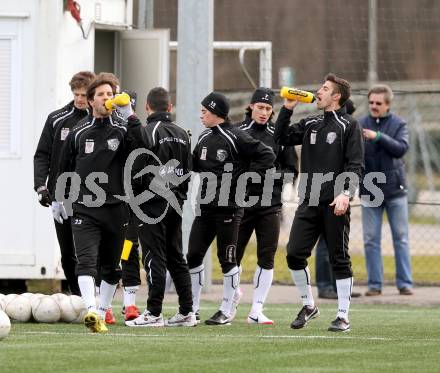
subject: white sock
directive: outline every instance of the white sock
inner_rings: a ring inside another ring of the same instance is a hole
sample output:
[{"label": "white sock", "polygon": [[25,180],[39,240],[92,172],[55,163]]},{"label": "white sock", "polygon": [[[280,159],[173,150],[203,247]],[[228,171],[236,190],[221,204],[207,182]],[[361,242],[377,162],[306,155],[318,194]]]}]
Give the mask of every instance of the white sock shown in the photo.
[{"label": "white sock", "polygon": [[200,305],[200,303],[201,291],[204,284],[204,266],[203,264],[199,266],[189,270],[191,278],[191,282],[193,299],[193,311],[195,312],[199,311]]},{"label": "white sock", "polygon": [[257,265],[256,271],[255,271],[253,283],[254,287],[253,300],[252,307],[250,313],[251,316],[258,316],[263,311],[263,307],[272,283],[273,277],[273,269],[268,270],[262,268]]},{"label": "white sock", "polygon": [[108,308],[110,308],[115,292],[116,292],[117,284],[112,285],[103,280],[101,281],[100,290],[100,302],[98,310],[99,314],[103,319],[105,318],[105,314]]},{"label": "white sock", "polygon": [[230,312],[232,304],[233,298],[236,289],[239,285],[240,274],[239,276],[239,268],[236,266],[231,269],[231,270],[224,274],[223,291],[223,297],[221,305],[219,309],[221,311],[228,317],[230,316]]},{"label": "white sock", "polygon": [[169,293],[172,292],[173,292],[173,286],[174,284],[170,274],[169,271],[166,271],[166,277],[165,292]]},{"label": "white sock", "polygon": [[314,300],[311,287],[310,280],[310,275],[309,268],[307,267],[302,270],[290,270],[293,280],[297,288],[301,298],[304,307],[305,306],[314,307]]},{"label": "white sock", "polygon": [[82,299],[88,311],[97,313],[96,303],[95,292],[95,285],[94,278],[91,276],[80,275],[82,276],[78,276],[78,283],[80,290]]},{"label": "white sock", "polygon": [[338,308],[337,317],[344,319],[347,321],[350,320],[348,316],[351,297],[352,288],[353,284],[353,277],[349,277],[344,279],[336,280],[337,291],[338,295]]},{"label": "white sock", "polygon": [[[239,304],[234,304],[234,302],[232,302],[230,312],[229,310],[229,315],[232,315],[233,312],[236,311],[237,305]],[[234,294],[233,299],[237,296],[238,298],[238,292],[241,292],[240,286],[238,285],[235,290]],[[239,268],[239,275],[241,279],[242,270],[242,266],[241,265],[237,268]]]},{"label": "white sock", "polygon": [[136,293],[139,288],[139,286],[129,286],[127,287],[123,287],[123,301],[124,307],[130,306],[131,305],[135,305],[136,301]]}]

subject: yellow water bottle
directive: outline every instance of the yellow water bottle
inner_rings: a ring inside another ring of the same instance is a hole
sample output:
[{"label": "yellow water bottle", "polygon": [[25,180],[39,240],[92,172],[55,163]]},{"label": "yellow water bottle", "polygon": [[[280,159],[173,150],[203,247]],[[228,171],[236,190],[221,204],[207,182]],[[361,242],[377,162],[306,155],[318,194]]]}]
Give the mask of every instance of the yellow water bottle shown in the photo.
[{"label": "yellow water bottle", "polygon": [[129,104],[130,104],[130,97],[127,93],[123,92],[121,94],[117,94],[113,99],[110,99],[105,102],[105,106],[109,112],[115,109],[116,109],[116,105],[119,106],[125,106]]},{"label": "yellow water bottle", "polygon": [[125,240],[124,242],[123,249],[121,255],[121,259],[127,261],[131,252],[131,250],[133,246],[133,242],[129,240]]},{"label": "yellow water bottle", "polygon": [[298,88],[288,87],[285,86],[281,88],[280,95],[282,97],[290,100],[294,100],[299,101],[305,103],[310,103],[315,102],[316,98],[314,94],[310,92],[297,89]]}]

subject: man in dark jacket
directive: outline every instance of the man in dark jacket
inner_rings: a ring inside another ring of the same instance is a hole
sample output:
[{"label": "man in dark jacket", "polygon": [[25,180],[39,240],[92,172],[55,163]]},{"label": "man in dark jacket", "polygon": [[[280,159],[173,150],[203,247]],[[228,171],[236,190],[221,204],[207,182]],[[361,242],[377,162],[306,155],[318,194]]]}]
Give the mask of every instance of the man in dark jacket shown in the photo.
[{"label": "man in dark jacket", "polygon": [[[128,152],[134,147],[130,139],[128,128],[137,126],[137,121],[129,121],[133,114],[130,104],[117,108],[122,115],[119,121],[104,105],[107,100],[113,98],[116,90],[112,80],[98,78],[91,83],[87,90],[87,99],[91,108],[91,114],[78,123],[69,134],[62,152],[56,193],[59,218],[65,217],[66,212],[60,198],[66,192],[58,190],[64,177],[63,173],[73,171],[76,175],[71,183],[69,199],[74,199],[74,193],[78,197],[73,203],[72,229],[75,245],[75,251],[78,261],[77,267],[78,281],[82,298],[88,312],[83,322],[93,332],[102,333],[108,331],[104,321],[105,314],[111,303],[118,283],[121,277],[120,259],[129,218],[128,208],[120,196],[124,196],[123,172]],[[96,304],[94,280],[98,273],[98,262],[100,267],[101,282],[100,289],[99,308]]]},{"label": "man in dark jacket", "polygon": [[[145,166],[151,170],[155,170],[133,180],[136,195],[150,191],[150,198],[140,206],[141,211],[136,211],[139,219],[138,232],[143,254],[143,262],[147,273],[148,289],[148,297],[146,309],[139,317],[131,321],[126,321],[126,325],[132,327],[157,327],[164,326],[165,322],[162,315],[162,306],[164,297],[166,281],[166,272],[168,268],[178,294],[179,310],[176,315],[167,320],[166,326],[196,326],[196,318],[191,306],[193,306],[189,270],[183,254],[182,245],[182,221],[181,210],[187,195],[189,178],[191,171],[191,142],[188,133],[172,121],[171,116],[172,105],[169,94],[163,87],[155,87],[148,93],[146,106],[148,114],[147,123],[142,129],[142,147],[150,152],[142,155],[135,161],[134,174],[142,170]],[[160,177],[170,181],[164,186],[170,190],[161,190],[156,183]]]},{"label": "man in dark jacket", "polygon": [[310,274],[307,264],[307,259],[320,235],[324,237],[327,243],[336,280],[338,299],[338,309],[336,318],[327,330],[345,332],[350,330],[348,315],[353,280],[350,257],[348,253],[348,247],[350,223],[350,197],[355,191],[362,173],[363,163],[363,144],[360,126],[354,118],[347,114],[344,105],[350,94],[350,83],[330,73],[317,93],[317,107],[323,110],[323,114],[301,120],[289,126],[290,118],[298,101],[285,100],[277,120],[274,138],[277,143],[283,145],[302,145],[301,154],[301,176],[299,185],[300,196],[303,200],[296,211],[287,248],[287,263],[304,306],[290,326],[295,329],[303,328],[309,320],[319,315],[319,309],[315,306],[310,285]]},{"label": "man in dark jacket", "polygon": [[[331,299],[336,299],[338,298],[337,294],[336,281],[330,261],[328,248],[324,238],[321,236],[316,246],[315,259],[315,264],[316,284],[318,292],[318,298]],[[347,114],[352,115],[356,109],[355,105],[351,99],[348,99],[344,104]],[[352,298],[361,296],[361,293],[357,292],[352,292]]]},{"label": "man in dark jacket", "polygon": [[413,286],[409,248],[408,227],[408,206],[405,167],[403,158],[409,147],[409,137],[407,125],[404,120],[390,112],[393,95],[392,91],[387,85],[379,85],[370,89],[368,95],[370,114],[360,120],[365,141],[365,176],[372,172],[381,172],[386,178],[386,183],[374,183],[383,193],[383,199],[378,202],[362,182],[360,192],[363,198],[362,213],[363,233],[368,280],[368,287],[367,296],[380,295],[383,281],[383,267],[381,253],[381,231],[384,211],[386,211],[392,233],[396,267],[396,284],[401,295],[411,295]]},{"label": "man in dark jacket", "polygon": [[[254,290],[252,306],[246,322],[253,324],[273,324],[273,321],[263,314],[263,307],[273,279],[274,258],[278,243],[280,228],[281,206],[281,197],[284,179],[286,176],[292,184],[298,174],[298,159],[294,147],[287,147],[276,144],[273,138],[275,127],[271,119],[274,115],[273,110],[274,93],[269,88],[260,87],[253,93],[250,104],[246,111],[246,118],[239,126],[239,128],[271,148],[276,156],[274,166],[278,175],[274,182],[271,192],[264,194],[264,181],[251,183],[248,188],[249,196],[258,196],[259,200],[254,206],[245,208],[238,235],[237,250],[237,263],[239,267],[246,247],[254,230],[257,238],[257,266],[254,276]],[[241,293],[240,287],[235,291],[233,307],[231,311],[231,320],[235,315],[236,309]]]},{"label": "man in dark jacket", "polygon": [[238,128],[233,126],[228,119],[229,103],[224,95],[216,92],[212,92],[202,100],[201,117],[202,122],[207,129],[200,136],[193,152],[193,171],[200,173],[200,186],[198,196],[197,215],[191,228],[187,258],[191,276],[193,299],[193,308],[195,312],[199,312],[200,295],[203,284],[204,273],[203,260],[206,253],[213,240],[217,236],[217,255],[224,275],[223,292],[222,302],[218,311],[209,319],[204,322],[210,325],[225,325],[230,323],[230,314],[234,293],[239,284],[239,270],[236,260],[236,247],[238,230],[240,219],[239,205],[243,205],[246,197],[246,171],[254,171],[254,176],[258,178],[265,175],[266,170],[272,167],[275,157],[271,149]]},{"label": "man in dark jacket", "polygon": [[[38,195],[38,199],[40,204],[45,207],[50,207],[54,198],[55,188],[58,171],[58,164],[62,147],[68,134],[75,125],[88,114],[87,107],[86,91],[89,85],[96,75],[88,71],[83,71],[74,75],[69,84],[73,94],[74,99],[64,107],[49,114],[43,129],[34,157],[34,188]],[[70,217],[63,225],[63,221],[54,220],[58,240],[61,252],[61,264],[71,293],[75,295],[80,295],[76,273],[75,274],[76,261],[72,236]]]}]

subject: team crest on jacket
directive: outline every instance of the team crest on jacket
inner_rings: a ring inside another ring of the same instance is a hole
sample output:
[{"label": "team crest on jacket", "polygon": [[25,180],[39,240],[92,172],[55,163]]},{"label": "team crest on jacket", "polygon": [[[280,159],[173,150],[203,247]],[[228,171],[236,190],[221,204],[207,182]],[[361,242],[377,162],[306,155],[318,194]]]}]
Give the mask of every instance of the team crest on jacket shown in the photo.
[{"label": "team crest on jacket", "polygon": [[327,138],[326,141],[328,144],[332,144],[335,140],[337,136],[335,132],[330,132],[327,134]]},{"label": "team crest on jacket", "polygon": [[118,149],[120,142],[118,139],[109,139],[108,141],[107,139],[108,147],[110,150],[115,151]]},{"label": "team crest on jacket", "polygon": [[218,149],[217,152],[216,159],[221,162],[224,162],[226,160],[227,156],[227,151],[222,149]]},{"label": "team crest on jacket", "polygon": [[85,142],[85,153],[92,153],[94,149],[94,141],[92,140],[87,139]]},{"label": "team crest on jacket", "polygon": [[67,134],[68,136],[70,129],[68,128],[64,128],[64,126],[61,130],[61,135],[60,140],[63,141],[67,138]]}]

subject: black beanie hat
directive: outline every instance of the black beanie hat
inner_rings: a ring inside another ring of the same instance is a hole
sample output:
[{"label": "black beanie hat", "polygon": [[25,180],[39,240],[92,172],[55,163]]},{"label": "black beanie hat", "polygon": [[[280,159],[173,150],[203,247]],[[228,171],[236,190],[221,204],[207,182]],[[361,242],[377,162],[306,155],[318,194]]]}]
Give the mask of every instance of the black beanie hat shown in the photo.
[{"label": "black beanie hat", "polygon": [[222,94],[218,92],[212,92],[202,100],[201,104],[208,110],[219,117],[224,119],[228,116],[229,110],[229,103],[226,97]]},{"label": "black beanie hat", "polygon": [[258,87],[255,91],[252,96],[251,101],[250,103],[253,104],[259,102],[269,104],[269,105],[273,106],[274,98],[274,93],[271,89],[262,87]]}]

